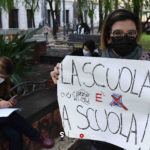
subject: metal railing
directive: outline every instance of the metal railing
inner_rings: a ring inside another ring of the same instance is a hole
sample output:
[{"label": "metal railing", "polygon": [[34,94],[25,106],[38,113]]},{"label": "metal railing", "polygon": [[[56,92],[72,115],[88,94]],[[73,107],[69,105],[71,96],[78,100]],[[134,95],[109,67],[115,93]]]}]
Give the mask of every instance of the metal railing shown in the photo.
[{"label": "metal railing", "polygon": [[17,86],[12,87],[10,91],[11,91],[11,95],[18,95],[19,97],[26,96],[36,91],[42,90],[48,88],[48,80],[44,80],[42,81],[37,82],[29,81],[23,82],[16,85]]}]

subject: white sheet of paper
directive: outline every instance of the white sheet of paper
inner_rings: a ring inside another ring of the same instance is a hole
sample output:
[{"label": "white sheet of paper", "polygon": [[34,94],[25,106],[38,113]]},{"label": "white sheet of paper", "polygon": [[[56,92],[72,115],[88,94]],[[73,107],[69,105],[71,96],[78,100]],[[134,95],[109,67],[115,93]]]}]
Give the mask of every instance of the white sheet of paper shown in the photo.
[{"label": "white sheet of paper", "polygon": [[13,112],[18,110],[22,110],[19,108],[4,108],[0,109],[0,117],[7,117]]},{"label": "white sheet of paper", "polygon": [[150,150],[150,80],[150,62],[148,61],[118,59],[85,57],[70,56],[66,56],[62,62],[60,72],[57,89],[57,93],[59,105],[60,112],[65,133],[65,135],[74,138],[90,139],[94,140],[103,141],[116,145],[125,149],[134,150]]}]

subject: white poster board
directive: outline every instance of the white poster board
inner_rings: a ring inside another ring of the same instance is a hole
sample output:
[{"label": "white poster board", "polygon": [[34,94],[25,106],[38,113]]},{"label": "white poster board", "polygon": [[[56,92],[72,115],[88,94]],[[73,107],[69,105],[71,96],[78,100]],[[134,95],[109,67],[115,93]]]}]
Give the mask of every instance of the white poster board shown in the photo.
[{"label": "white poster board", "polygon": [[150,150],[150,116],[149,118],[150,110],[150,62],[146,61],[134,60],[112,59],[108,58],[99,58],[70,56],[66,56],[61,65],[57,91],[60,111],[65,134],[70,137],[76,138],[89,139],[108,142],[126,149],[131,150]]},{"label": "white poster board", "polygon": [[19,108],[1,108],[0,111],[0,117],[7,117],[12,113],[15,111],[19,110],[20,111],[22,110]]}]

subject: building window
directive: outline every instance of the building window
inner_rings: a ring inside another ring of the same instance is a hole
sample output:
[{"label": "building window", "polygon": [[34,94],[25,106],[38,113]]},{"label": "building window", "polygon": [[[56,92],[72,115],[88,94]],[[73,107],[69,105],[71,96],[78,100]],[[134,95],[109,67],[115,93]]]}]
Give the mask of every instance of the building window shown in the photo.
[{"label": "building window", "polygon": [[9,28],[18,28],[18,9],[14,9],[10,11],[9,14]]},{"label": "building window", "polygon": [[48,24],[50,28],[51,26],[51,11],[49,10],[47,10],[48,18]]},{"label": "building window", "polygon": [[33,28],[34,27],[33,23],[34,19],[33,17],[35,16],[32,16],[32,12],[31,9],[27,9],[27,20],[28,28]]}]

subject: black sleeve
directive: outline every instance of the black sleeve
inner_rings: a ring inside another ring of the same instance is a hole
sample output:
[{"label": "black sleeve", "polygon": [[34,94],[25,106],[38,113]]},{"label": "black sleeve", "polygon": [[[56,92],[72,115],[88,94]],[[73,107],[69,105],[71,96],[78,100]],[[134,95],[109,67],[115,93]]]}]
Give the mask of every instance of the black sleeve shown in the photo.
[{"label": "black sleeve", "polygon": [[98,57],[101,56],[97,53],[93,53],[92,56],[94,57]]},{"label": "black sleeve", "polygon": [[83,56],[83,54],[82,49],[78,49],[74,51],[69,55],[78,56]]}]

